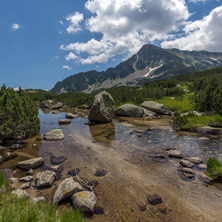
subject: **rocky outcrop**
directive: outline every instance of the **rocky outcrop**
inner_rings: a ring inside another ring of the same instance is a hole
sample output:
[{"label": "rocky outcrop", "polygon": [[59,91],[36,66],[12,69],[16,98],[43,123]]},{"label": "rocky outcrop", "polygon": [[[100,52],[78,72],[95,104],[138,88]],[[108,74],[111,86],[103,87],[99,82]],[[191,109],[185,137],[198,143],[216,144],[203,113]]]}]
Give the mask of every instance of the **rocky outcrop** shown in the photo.
[{"label": "rocky outcrop", "polygon": [[84,191],[76,193],[71,197],[74,207],[78,209],[82,212],[86,213],[93,214],[97,199],[97,198],[94,192],[92,191]]},{"label": "rocky outcrop", "polygon": [[146,101],[142,103],[141,106],[142,107],[148,110],[152,111],[156,113],[168,115],[172,114],[172,111],[170,110],[162,104],[159,103],[154,101]]},{"label": "rocky outcrop", "polygon": [[85,190],[79,183],[74,181],[72,177],[65,179],[58,187],[54,195],[53,202],[58,204],[60,202],[68,198],[71,198],[72,195],[77,192],[83,191]]},{"label": "rocky outcrop", "polygon": [[51,187],[56,179],[56,173],[52,171],[46,170],[42,172],[39,172],[36,176],[36,183],[37,187],[49,187],[47,186]]},{"label": "rocky outcrop", "polygon": [[48,141],[49,141],[63,140],[64,139],[64,135],[62,130],[60,129],[57,129],[53,130],[50,132],[44,134],[44,139]]},{"label": "rocky outcrop", "polygon": [[144,109],[141,107],[130,104],[125,104],[121,106],[115,110],[115,115],[120,116],[136,117],[143,117],[144,115]]},{"label": "rocky outcrop", "polygon": [[44,164],[44,159],[40,157],[36,158],[35,158],[19,162],[17,165],[17,168],[19,168],[23,170],[28,170],[33,169],[39,167]]},{"label": "rocky outcrop", "polygon": [[95,96],[89,113],[88,118],[91,122],[98,122],[103,123],[112,122],[112,120],[114,113],[114,101],[110,94],[104,91],[102,92],[101,92]]}]

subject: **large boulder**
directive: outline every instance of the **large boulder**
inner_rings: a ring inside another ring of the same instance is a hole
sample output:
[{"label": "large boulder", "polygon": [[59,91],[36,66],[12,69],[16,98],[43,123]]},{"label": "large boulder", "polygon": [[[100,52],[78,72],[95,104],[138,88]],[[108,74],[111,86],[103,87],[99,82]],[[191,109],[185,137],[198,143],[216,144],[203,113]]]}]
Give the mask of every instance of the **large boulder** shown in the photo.
[{"label": "large boulder", "polygon": [[141,106],[142,107],[148,110],[161,114],[169,115],[173,112],[170,110],[162,104],[159,103],[154,101],[146,101],[142,103]]},{"label": "large boulder", "polygon": [[56,179],[56,173],[52,171],[46,170],[42,172],[39,172],[36,176],[36,183],[37,187],[46,187],[50,186],[51,187]]},{"label": "large boulder", "polygon": [[54,195],[53,202],[58,204],[60,202],[68,198],[71,198],[72,195],[77,192],[83,191],[85,190],[79,183],[74,181],[72,177],[65,179],[58,187]]},{"label": "large boulder", "polygon": [[112,122],[112,120],[114,113],[114,101],[110,94],[104,91],[102,92],[101,92],[95,96],[89,113],[88,118],[91,122],[99,122],[101,123]]},{"label": "large boulder", "polygon": [[33,169],[39,167],[44,164],[44,159],[40,157],[36,158],[35,158],[19,162],[18,161],[17,168],[19,168],[23,170],[28,170]]},{"label": "large boulder", "polygon": [[136,117],[143,117],[144,113],[144,109],[141,107],[130,104],[125,104],[116,109],[115,114],[116,115],[121,116]]},{"label": "large boulder", "polygon": [[49,141],[63,140],[64,139],[64,135],[62,130],[60,129],[57,129],[53,130],[50,132],[44,134],[44,139],[48,141]]},{"label": "large boulder", "polygon": [[92,191],[84,191],[76,193],[71,197],[74,207],[78,209],[82,212],[86,213],[93,214],[97,199],[97,198],[94,192]]},{"label": "large boulder", "polygon": [[41,102],[40,107],[41,108],[51,108],[53,105],[53,101],[51,100],[45,100]]},{"label": "large boulder", "polygon": [[55,102],[51,108],[52,109],[59,109],[63,107],[63,103],[61,102],[56,102],[56,104]]}]

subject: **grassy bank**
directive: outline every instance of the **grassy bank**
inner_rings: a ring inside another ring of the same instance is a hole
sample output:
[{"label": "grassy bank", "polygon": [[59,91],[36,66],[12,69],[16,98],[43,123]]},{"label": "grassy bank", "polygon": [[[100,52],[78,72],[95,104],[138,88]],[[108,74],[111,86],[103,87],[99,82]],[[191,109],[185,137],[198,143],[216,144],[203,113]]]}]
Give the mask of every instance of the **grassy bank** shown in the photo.
[{"label": "grassy bank", "polygon": [[56,205],[50,204],[46,202],[38,203],[34,203],[27,199],[18,199],[15,195],[11,194],[10,187],[6,181],[4,181],[4,176],[0,171],[0,191],[2,186],[2,192],[0,192],[0,220],[2,222],[29,222],[27,221],[36,222],[66,222],[70,221],[75,222],[80,222],[84,221],[83,216],[80,212],[71,208],[64,210],[59,209]]}]

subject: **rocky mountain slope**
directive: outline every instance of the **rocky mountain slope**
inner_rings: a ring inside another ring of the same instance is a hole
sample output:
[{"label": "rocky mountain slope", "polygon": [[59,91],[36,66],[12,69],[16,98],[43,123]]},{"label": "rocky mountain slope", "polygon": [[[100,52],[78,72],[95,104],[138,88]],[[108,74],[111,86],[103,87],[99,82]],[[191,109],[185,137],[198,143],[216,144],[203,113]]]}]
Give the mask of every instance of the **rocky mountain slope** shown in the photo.
[{"label": "rocky mountain slope", "polygon": [[200,70],[209,69],[222,66],[222,53],[202,51],[185,51],[177,49],[163,49],[153,45],[147,44],[142,47],[137,54],[133,55],[132,57],[116,66],[116,67],[107,69],[106,71],[98,72],[94,70],[86,72],[83,72],[70,76],[62,81],[56,83],[51,92],[58,94],[65,92],[78,92],[91,93],[94,91],[121,86],[142,86],[150,81],[158,79],[171,78],[183,74],[193,73]]}]

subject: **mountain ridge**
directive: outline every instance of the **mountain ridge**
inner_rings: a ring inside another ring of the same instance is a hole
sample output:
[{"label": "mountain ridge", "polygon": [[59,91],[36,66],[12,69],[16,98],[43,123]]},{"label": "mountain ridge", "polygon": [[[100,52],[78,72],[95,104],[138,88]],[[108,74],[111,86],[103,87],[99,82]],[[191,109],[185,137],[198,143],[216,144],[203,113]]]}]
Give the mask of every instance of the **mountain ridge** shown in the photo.
[{"label": "mountain ridge", "polygon": [[191,51],[175,49],[165,49],[149,44],[145,44],[138,52],[128,59],[120,63],[115,67],[109,68],[105,71],[100,72],[93,70],[86,72],[82,72],[72,75],[61,81],[56,83],[54,87],[50,91],[57,94],[68,92],[78,92],[91,93],[94,91],[121,86],[142,86],[150,81],[158,79],[171,78],[183,74],[194,73],[194,72],[217,67],[222,66],[222,53],[202,51]]}]

